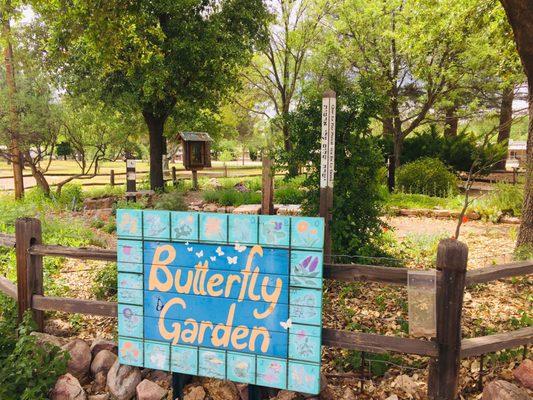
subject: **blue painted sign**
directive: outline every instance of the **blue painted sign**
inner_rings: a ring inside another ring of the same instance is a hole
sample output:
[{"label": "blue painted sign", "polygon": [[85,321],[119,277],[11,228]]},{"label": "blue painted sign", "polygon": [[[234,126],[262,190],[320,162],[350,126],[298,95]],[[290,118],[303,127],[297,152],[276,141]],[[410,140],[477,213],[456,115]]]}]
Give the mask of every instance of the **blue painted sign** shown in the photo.
[{"label": "blue painted sign", "polygon": [[119,360],[122,364],[223,379],[314,394],[319,392],[321,333],[323,243],[323,222],[321,218],[266,216],[122,209],[117,211],[118,255]]}]

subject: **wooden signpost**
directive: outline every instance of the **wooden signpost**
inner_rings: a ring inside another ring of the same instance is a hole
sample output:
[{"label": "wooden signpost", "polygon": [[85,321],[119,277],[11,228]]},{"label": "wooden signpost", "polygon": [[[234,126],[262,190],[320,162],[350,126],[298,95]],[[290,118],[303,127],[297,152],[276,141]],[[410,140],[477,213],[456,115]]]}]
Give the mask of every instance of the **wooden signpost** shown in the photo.
[{"label": "wooden signpost", "polygon": [[[123,364],[168,371],[191,376],[213,377],[247,384],[261,386],[318,394],[320,389],[320,375],[322,280],[324,224],[322,218],[226,214],[125,209],[117,211],[118,314],[119,318],[119,360]],[[175,395],[179,395],[187,376],[175,376]]]},{"label": "wooden signpost", "polygon": [[135,168],[136,160],[132,159],[127,159],[126,162],[126,199],[129,201],[136,201],[136,170]]},{"label": "wooden signpost", "polygon": [[325,222],[325,231],[324,250],[326,259],[329,263],[331,252],[331,242],[330,227],[332,218],[333,196],[333,192],[335,168],[335,135],[336,113],[336,92],[329,90],[323,94],[322,111],[321,142],[320,188],[320,203],[319,208],[320,216],[324,218]]}]

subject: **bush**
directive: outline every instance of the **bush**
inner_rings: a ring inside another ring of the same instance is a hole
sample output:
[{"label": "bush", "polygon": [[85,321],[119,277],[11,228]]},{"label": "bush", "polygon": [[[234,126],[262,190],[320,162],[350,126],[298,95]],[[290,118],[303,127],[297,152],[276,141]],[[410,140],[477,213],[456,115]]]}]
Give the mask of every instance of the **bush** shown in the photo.
[{"label": "bush", "polygon": [[0,399],[7,400],[47,400],[47,395],[59,376],[66,372],[69,355],[58,347],[46,344],[38,345],[35,337],[30,335],[33,325],[30,312],[26,313],[23,322],[18,329],[18,338],[14,326],[14,321],[16,317],[13,310],[16,307],[12,304],[5,307],[6,298],[0,294],[4,299],[0,300],[2,304],[0,319]]},{"label": "bush", "polygon": [[116,300],[118,275],[116,263],[110,263],[105,265],[105,267],[98,271],[95,277],[93,286],[92,291],[98,300]]},{"label": "bush", "polygon": [[481,215],[485,219],[496,223],[502,215],[506,215],[520,217],[522,214],[522,209],[524,197],[524,187],[521,185],[515,185],[503,183],[499,183],[495,185],[495,189],[484,197],[474,203],[473,209]]},{"label": "bush", "polygon": [[396,175],[397,185],[401,192],[416,193],[439,197],[448,197],[446,196],[457,194],[458,190],[457,185],[457,178],[447,167],[443,162],[438,159],[428,158],[422,158],[422,159],[411,162],[404,165],[399,168]]},{"label": "bush", "polygon": [[203,199],[207,202],[211,203],[215,203],[224,206],[232,206],[236,207],[245,204],[261,204],[261,194],[256,192],[240,192],[234,189],[220,189],[218,190],[211,190],[205,191],[203,195]]},{"label": "bush", "polygon": [[[380,242],[382,235],[382,223],[379,217],[381,213],[382,199],[379,188],[378,172],[384,161],[383,156],[375,140],[369,133],[370,120],[377,114],[380,104],[371,87],[363,83],[361,88],[353,88],[346,83],[330,82],[337,95],[336,136],[335,160],[336,166],[335,185],[333,205],[332,245],[334,254],[381,255]],[[320,135],[322,100],[321,92],[309,95],[288,118],[290,137],[294,149],[290,152],[280,150],[276,157],[277,165],[286,168],[290,165],[309,165],[309,172],[301,186],[307,190],[303,203],[305,215],[318,216],[319,201]]]},{"label": "bush", "polygon": [[404,148],[401,157],[401,164],[409,163],[419,159],[427,157],[440,159],[447,165],[457,171],[469,171],[473,163],[476,162],[475,169],[484,168],[482,172],[487,174],[495,168],[494,162],[506,157],[506,150],[503,146],[496,144],[490,144],[484,147],[479,144],[481,138],[472,133],[464,132],[460,132],[455,136],[446,136],[439,134],[435,126],[431,126],[428,130],[413,136],[407,138],[404,142]]},{"label": "bush", "polygon": [[168,210],[175,211],[184,211],[188,209],[188,208],[183,197],[183,193],[179,190],[172,190],[172,191],[160,195],[156,201],[154,205],[154,209]]}]

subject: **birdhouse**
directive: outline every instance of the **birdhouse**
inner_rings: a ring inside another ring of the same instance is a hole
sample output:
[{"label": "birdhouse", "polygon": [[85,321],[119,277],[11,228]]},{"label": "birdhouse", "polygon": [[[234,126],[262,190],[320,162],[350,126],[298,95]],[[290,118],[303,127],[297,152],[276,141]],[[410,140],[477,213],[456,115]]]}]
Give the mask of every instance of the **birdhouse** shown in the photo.
[{"label": "birdhouse", "polygon": [[183,163],[186,170],[199,170],[205,167],[211,167],[211,161],[210,152],[212,139],[206,132],[183,132],[179,134],[183,145]]}]

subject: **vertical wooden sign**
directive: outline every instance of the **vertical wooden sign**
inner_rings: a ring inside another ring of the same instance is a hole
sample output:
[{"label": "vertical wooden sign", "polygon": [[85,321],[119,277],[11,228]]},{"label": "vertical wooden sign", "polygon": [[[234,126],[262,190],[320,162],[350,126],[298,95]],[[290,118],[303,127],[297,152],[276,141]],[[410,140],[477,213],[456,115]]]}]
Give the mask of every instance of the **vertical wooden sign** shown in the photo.
[{"label": "vertical wooden sign", "polygon": [[320,178],[320,206],[319,208],[320,214],[325,220],[325,235],[324,250],[327,261],[330,261],[331,249],[330,223],[332,218],[331,211],[333,204],[333,195],[335,164],[335,139],[336,117],[336,92],[329,90],[323,94],[322,111],[321,140],[321,155]]},{"label": "vertical wooden sign", "polygon": [[117,235],[119,361],[123,364],[184,374],[218,378],[256,385],[314,394],[320,392],[320,376],[322,320],[323,218],[293,217],[270,215],[249,215],[121,209],[117,213]]},{"label": "vertical wooden sign", "polygon": [[126,162],[126,199],[129,201],[135,201],[136,197],[136,172],[135,168],[136,160],[132,159],[127,159]]}]

